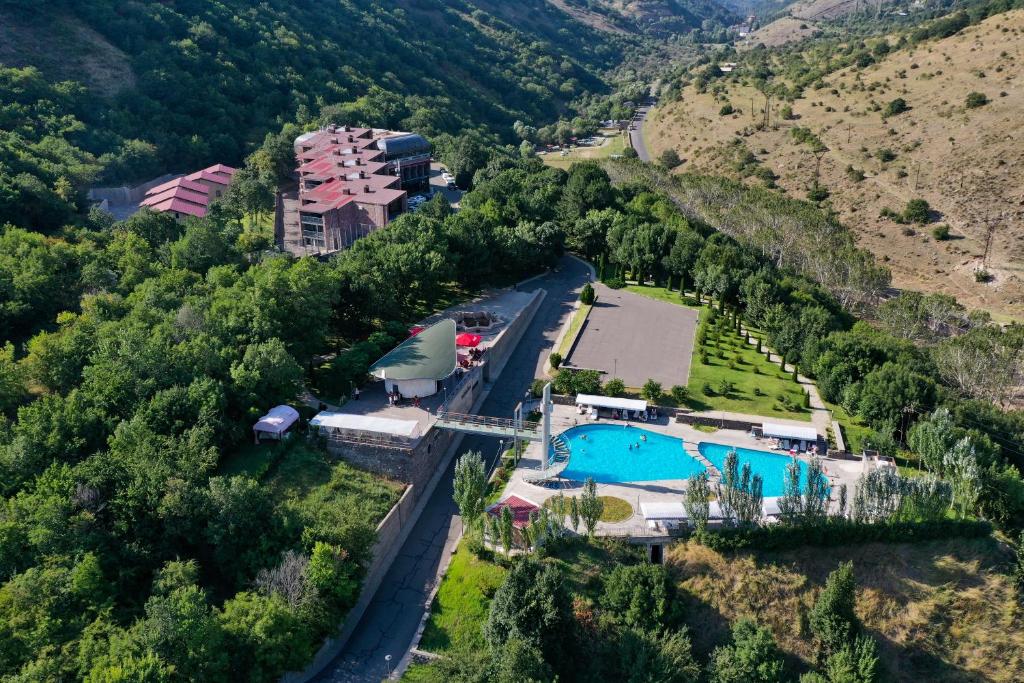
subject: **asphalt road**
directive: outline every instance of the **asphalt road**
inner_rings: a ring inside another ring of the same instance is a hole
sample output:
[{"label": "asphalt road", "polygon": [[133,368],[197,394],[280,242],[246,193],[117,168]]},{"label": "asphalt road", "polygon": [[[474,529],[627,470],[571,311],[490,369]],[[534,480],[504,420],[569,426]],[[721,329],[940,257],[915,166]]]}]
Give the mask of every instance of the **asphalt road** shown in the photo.
[{"label": "asphalt road", "polygon": [[639,158],[643,161],[651,161],[650,156],[645,144],[643,136],[643,127],[646,121],[646,119],[651,107],[646,105],[637,108],[637,115],[640,120],[634,122],[635,130],[630,131],[630,136],[633,148],[637,151]]},{"label": "asphalt road", "polygon": [[[454,458],[440,481],[344,650],[313,680],[324,682],[376,682],[385,678],[389,670],[384,656],[391,655],[393,667],[401,659],[410,645],[424,613],[426,599],[436,581],[443,554],[453,548],[462,525],[452,498]],[[539,375],[558,335],[564,318],[571,310],[579,289],[588,278],[588,269],[577,260],[564,257],[557,270],[524,285],[523,290],[547,289],[547,296],[480,410],[481,414],[509,418],[535,377]],[[496,438],[467,435],[462,442],[461,451],[480,450],[491,465],[498,454],[500,444]]]}]

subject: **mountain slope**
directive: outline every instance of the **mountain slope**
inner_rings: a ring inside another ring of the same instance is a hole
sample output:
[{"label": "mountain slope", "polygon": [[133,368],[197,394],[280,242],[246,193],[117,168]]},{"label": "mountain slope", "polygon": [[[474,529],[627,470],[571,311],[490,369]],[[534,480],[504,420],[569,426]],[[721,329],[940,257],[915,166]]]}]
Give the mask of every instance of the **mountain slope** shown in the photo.
[{"label": "mountain slope", "polygon": [[[505,3],[494,0],[402,0],[386,3],[368,0],[313,3],[267,0],[256,5],[242,0],[178,0],[174,2],[97,0],[87,3],[50,0],[47,13],[25,0],[0,0],[0,34],[8,48],[0,48],[2,67],[37,67],[40,72],[3,70],[3,80],[23,84],[0,92],[0,131],[22,130],[18,137],[0,136],[0,221],[55,229],[72,214],[77,190],[95,180],[114,182],[137,179],[214,162],[237,163],[267,132],[279,129],[282,121],[315,117],[324,105],[345,104],[356,123],[415,129],[429,135],[478,127],[506,133],[516,119],[539,123],[552,122],[574,96],[603,88],[601,74],[620,60],[626,38],[596,31],[543,0]],[[71,183],[72,191],[52,192],[61,176]],[[28,216],[20,209],[29,203],[47,207]],[[38,127],[41,112],[55,125]],[[64,169],[80,156],[75,174]],[[55,86],[63,78],[75,84]]]},{"label": "mountain slope", "polygon": [[[950,37],[891,52],[866,67],[850,66],[822,77],[823,88],[811,89],[790,104],[794,119],[784,121],[779,100],[773,100],[772,126],[760,131],[757,126],[766,99],[741,70],[703,94],[687,86],[681,100],[664,105],[652,115],[648,129],[648,146],[654,155],[671,147],[688,161],[682,168],[710,170],[752,179],[758,165],[778,175],[777,184],[802,197],[813,182],[816,159],[811,146],[794,138],[792,130],[806,128],[829,148],[820,161],[821,184],[832,194],[828,201],[858,236],[858,243],[872,251],[890,266],[896,286],[953,294],[964,303],[1017,317],[1024,314],[1024,286],[1021,260],[1024,255],[1024,230],[1021,189],[1024,179],[1024,90],[1020,83],[1024,53],[1019,35],[1024,31],[1024,10],[997,15]],[[932,236],[932,226],[902,225],[880,215],[884,208],[900,212],[909,200],[919,198],[930,202],[934,224],[949,224],[954,239],[939,241]],[[897,97],[906,102],[910,110],[884,118],[882,110]],[[966,106],[970,92],[982,92],[990,102],[974,109]],[[975,271],[984,266],[993,277],[991,282],[976,282]],[[727,103],[738,111],[730,116],[719,113]],[[994,236],[985,258],[990,226]]]}]

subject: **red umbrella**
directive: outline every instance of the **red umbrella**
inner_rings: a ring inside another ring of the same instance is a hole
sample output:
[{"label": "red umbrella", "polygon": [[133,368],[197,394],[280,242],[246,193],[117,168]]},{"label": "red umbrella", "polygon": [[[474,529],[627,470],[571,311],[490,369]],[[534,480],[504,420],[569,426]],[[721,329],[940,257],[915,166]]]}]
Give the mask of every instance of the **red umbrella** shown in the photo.
[{"label": "red umbrella", "polygon": [[476,347],[481,341],[483,338],[479,335],[467,333],[457,334],[456,341],[457,346],[466,347]]},{"label": "red umbrella", "polygon": [[422,326],[416,326],[409,329],[409,336],[412,337],[417,335],[422,332],[426,328]]}]

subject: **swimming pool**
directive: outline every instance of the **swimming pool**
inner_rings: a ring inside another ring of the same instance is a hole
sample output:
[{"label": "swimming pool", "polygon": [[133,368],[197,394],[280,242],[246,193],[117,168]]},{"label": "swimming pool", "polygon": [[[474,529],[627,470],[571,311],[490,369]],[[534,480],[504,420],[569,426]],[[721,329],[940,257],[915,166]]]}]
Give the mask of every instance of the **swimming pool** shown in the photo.
[{"label": "swimming pool", "polygon": [[568,464],[561,477],[580,481],[591,478],[600,483],[610,483],[684,479],[705,469],[702,464],[685,453],[682,440],[635,427],[607,424],[578,426],[563,432],[560,436],[568,444],[570,452]]},{"label": "swimming pool", "polygon": [[[793,460],[790,456],[766,451],[754,450],[728,446],[711,442],[700,442],[697,450],[720,471],[723,469],[726,456],[731,450],[736,450],[741,470],[744,463],[750,463],[752,472],[761,476],[763,484],[763,494],[765,498],[782,496],[784,492],[786,467]],[[799,460],[801,488],[805,485],[807,478],[807,464]]]}]

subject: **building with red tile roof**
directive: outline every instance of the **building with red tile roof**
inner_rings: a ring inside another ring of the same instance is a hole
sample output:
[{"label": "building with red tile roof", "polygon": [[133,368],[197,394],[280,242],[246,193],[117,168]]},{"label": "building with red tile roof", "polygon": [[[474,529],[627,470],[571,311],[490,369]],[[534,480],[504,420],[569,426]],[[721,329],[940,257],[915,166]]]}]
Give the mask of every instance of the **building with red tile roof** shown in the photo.
[{"label": "building with red tile roof", "polygon": [[489,515],[499,518],[502,514],[503,509],[507,507],[510,509],[513,517],[513,526],[520,530],[529,525],[531,515],[539,510],[539,506],[535,503],[526,499],[514,495],[489,507],[487,511]]},{"label": "building with red tile roof", "polygon": [[298,137],[294,144],[297,164],[298,192],[295,198],[285,197],[277,214],[276,236],[280,247],[297,255],[330,253],[347,248],[356,240],[384,226],[409,208],[407,190],[427,186],[429,177],[430,146],[421,136],[374,129],[331,125]]},{"label": "building with red tile roof", "polygon": [[229,185],[236,169],[221,164],[217,164],[185,176],[177,178],[149,189],[140,205],[157,212],[171,213],[177,220],[182,221],[190,217],[205,217],[211,201],[222,196]]}]

